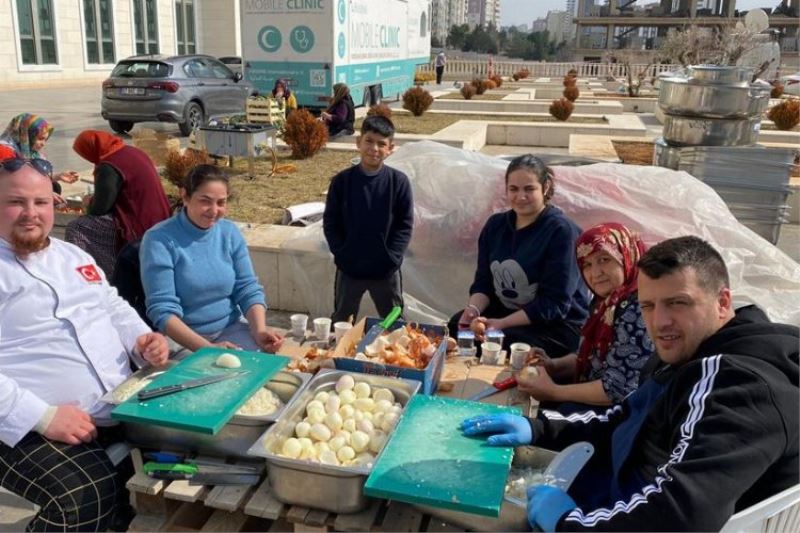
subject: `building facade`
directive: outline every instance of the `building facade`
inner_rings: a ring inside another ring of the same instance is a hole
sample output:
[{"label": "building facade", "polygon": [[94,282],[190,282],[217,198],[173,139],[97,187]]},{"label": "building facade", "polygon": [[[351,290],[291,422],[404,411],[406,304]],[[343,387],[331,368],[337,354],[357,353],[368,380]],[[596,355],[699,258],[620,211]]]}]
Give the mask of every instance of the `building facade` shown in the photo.
[{"label": "building facade", "polygon": [[431,28],[432,36],[443,46],[451,28],[455,25],[467,24],[467,11],[469,0],[432,0],[431,5]]},{"label": "building facade", "polygon": [[491,23],[495,28],[500,28],[500,0],[468,0],[467,9],[467,23],[473,28],[479,25],[485,28]]},{"label": "building facade", "polygon": [[546,28],[549,34],[550,42],[559,43],[569,40],[571,33],[571,23],[572,19],[567,11],[548,11],[546,18]]},{"label": "building facade", "polygon": [[[576,15],[574,19],[576,26],[576,36],[573,59],[577,61],[600,61],[608,50],[627,49],[634,50],[640,57],[640,61],[645,62],[657,52],[670,30],[693,25],[709,28],[733,21],[741,15],[736,7],[736,0],[659,0],[645,4],[628,0],[577,0]],[[768,26],[777,32],[782,54],[782,64],[800,66],[798,51],[798,29],[800,25],[800,0],[789,0],[786,4],[790,13],[770,13]]]},{"label": "building facade", "polygon": [[202,53],[218,56],[240,55],[240,39],[239,0],[0,0],[0,88],[11,88],[45,86],[55,82],[63,85],[90,83],[105,79],[117,61],[128,56],[147,53],[171,54]]}]

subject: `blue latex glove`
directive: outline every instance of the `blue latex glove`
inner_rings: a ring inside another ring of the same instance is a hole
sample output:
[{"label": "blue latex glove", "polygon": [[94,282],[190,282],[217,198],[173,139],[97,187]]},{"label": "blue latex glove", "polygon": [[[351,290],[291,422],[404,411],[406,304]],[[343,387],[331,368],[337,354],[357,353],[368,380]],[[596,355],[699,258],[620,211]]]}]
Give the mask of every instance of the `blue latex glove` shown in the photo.
[{"label": "blue latex glove", "polygon": [[535,485],[527,489],[528,504],[527,505],[527,516],[529,524],[533,527],[539,527],[542,531],[549,532],[553,532],[562,517],[577,507],[576,503],[566,492],[559,488],[548,485]]},{"label": "blue latex glove", "polygon": [[495,414],[493,415],[479,415],[465,420],[461,423],[460,428],[464,435],[471,436],[488,433],[496,433],[487,439],[487,444],[494,446],[518,446],[531,444],[533,440],[531,425],[527,419],[519,415],[503,414]]}]

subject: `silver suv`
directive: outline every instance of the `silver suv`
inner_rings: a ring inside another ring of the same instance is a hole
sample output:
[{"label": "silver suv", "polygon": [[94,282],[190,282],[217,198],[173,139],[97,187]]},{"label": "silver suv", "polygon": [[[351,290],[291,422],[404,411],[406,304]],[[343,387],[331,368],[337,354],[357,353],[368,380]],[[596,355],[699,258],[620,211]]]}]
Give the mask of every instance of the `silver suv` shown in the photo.
[{"label": "silver suv", "polygon": [[111,128],[118,133],[128,133],[136,122],[156,121],[177,123],[183,136],[204,125],[206,117],[213,115],[244,113],[246,98],[255,92],[253,85],[242,79],[242,74],[233,72],[225,65],[213,57],[205,55],[164,56],[156,55],[141,55],[121,60],[114,68],[109,79],[104,81],[101,108],[102,117],[108,121]]}]

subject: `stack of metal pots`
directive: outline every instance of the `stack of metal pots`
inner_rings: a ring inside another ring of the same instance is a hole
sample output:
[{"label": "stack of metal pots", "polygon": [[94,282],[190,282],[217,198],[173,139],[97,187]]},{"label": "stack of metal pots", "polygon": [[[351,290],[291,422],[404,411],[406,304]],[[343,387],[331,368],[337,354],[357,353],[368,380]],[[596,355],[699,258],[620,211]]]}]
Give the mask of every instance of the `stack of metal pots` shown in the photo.
[{"label": "stack of metal pots", "polygon": [[777,242],[781,224],[785,221],[788,207],[785,203],[789,192],[788,185],[793,155],[791,150],[766,148],[757,145],[761,115],[768,105],[771,87],[762,81],[750,82],[754,71],[750,68],[707,65],[687,67],[686,74],[661,79],[658,107],[665,113],[663,137],[656,140],[654,165],[685,171],[706,182],[725,200],[733,214],[744,224],[771,242]]}]

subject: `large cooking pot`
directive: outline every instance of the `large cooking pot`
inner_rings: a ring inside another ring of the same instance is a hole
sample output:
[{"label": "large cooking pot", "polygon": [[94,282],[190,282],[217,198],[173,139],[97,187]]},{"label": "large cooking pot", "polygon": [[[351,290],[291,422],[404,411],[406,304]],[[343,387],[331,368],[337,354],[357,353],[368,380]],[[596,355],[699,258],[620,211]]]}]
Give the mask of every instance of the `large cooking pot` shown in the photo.
[{"label": "large cooking pot", "polygon": [[746,85],[750,83],[754,72],[752,68],[747,67],[731,66],[707,65],[694,65],[687,68],[688,77],[700,82],[704,83],[723,84],[727,85],[740,84]]},{"label": "large cooking pot", "polygon": [[705,84],[697,83],[690,79],[680,78],[666,78],[661,80],[661,85],[659,95],[659,106],[667,115],[677,115],[719,118],[744,118],[759,117],[768,106],[771,88],[760,84],[747,84],[742,86]]},{"label": "large cooking pot", "polygon": [[662,137],[655,140],[655,148],[654,152],[653,165],[671,169],[674,170],[678,170],[681,158],[681,148],[679,147],[670,146]]},{"label": "large cooking pot", "polygon": [[760,126],[760,117],[737,119],[706,118],[666,115],[663,128],[663,139],[672,146],[736,146],[751,145],[757,142]]}]

